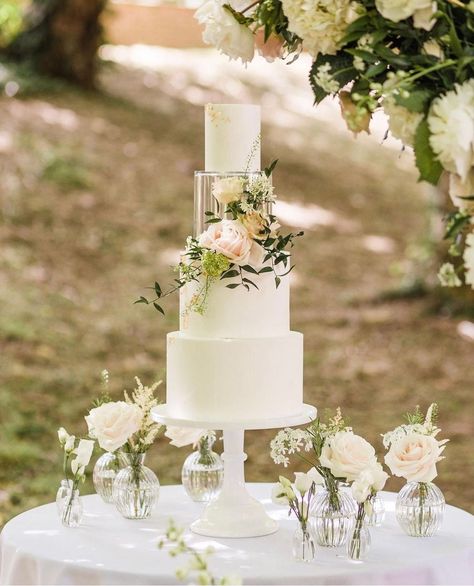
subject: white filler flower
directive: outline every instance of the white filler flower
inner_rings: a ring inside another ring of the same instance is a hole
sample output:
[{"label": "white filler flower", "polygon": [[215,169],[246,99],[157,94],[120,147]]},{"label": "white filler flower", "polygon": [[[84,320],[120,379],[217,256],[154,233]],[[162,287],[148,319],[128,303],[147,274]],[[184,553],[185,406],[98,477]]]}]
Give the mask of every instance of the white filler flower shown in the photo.
[{"label": "white filler flower", "polygon": [[244,64],[253,60],[255,48],[254,45],[254,35],[247,27],[238,23],[230,11],[223,6],[225,2],[221,0],[207,0],[195,13],[195,17],[200,24],[204,25],[203,40],[206,44],[212,45],[232,59],[241,59]]},{"label": "white filler flower", "polygon": [[289,29],[303,39],[303,46],[315,59],[319,53],[335,54],[340,47],[340,43],[345,34],[347,26],[363,14],[364,10],[359,3],[348,0],[282,0],[283,10],[289,21]]},{"label": "white filler flower", "polygon": [[428,116],[428,123],[431,135],[430,144],[444,168],[460,177],[465,182],[471,169],[474,165],[474,79],[470,79],[461,85],[456,84],[455,89],[433,100]]},{"label": "white filler flower", "polygon": [[402,141],[405,146],[413,146],[417,127],[423,118],[423,114],[410,111],[406,108],[397,104],[392,96],[384,99],[383,104],[384,113],[388,116],[389,126],[389,130],[393,137]]},{"label": "white filler flower", "polygon": [[465,279],[466,283],[471,285],[472,289],[474,289],[474,233],[470,233],[466,238],[466,247],[464,251],[463,257],[465,269]]}]

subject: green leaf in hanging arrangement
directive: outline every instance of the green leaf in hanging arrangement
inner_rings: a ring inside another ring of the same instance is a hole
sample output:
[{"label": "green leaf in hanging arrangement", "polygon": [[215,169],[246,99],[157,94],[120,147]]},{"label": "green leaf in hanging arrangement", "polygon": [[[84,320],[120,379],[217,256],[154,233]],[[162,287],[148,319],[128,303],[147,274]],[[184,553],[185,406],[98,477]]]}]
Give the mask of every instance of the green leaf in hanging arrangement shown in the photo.
[{"label": "green leaf in hanging arrangement", "polygon": [[420,180],[424,180],[436,186],[443,171],[441,163],[437,160],[429,142],[430,133],[427,121],[426,119],[421,121],[416,130],[414,148],[416,161],[416,165],[420,174]]}]

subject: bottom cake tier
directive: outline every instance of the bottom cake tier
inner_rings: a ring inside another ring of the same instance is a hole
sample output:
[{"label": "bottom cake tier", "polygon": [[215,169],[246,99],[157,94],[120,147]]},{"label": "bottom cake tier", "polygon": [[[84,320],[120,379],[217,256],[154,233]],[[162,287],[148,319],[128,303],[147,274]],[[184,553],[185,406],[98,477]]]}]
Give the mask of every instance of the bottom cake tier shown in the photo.
[{"label": "bottom cake tier", "polygon": [[277,337],[237,339],[192,337],[180,332],[172,332],[167,335],[167,403],[173,416],[197,420],[208,420],[213,419],[227,421],[291,416],[301,413],[303,402],[303,334],[291,331],[286,335]]}]

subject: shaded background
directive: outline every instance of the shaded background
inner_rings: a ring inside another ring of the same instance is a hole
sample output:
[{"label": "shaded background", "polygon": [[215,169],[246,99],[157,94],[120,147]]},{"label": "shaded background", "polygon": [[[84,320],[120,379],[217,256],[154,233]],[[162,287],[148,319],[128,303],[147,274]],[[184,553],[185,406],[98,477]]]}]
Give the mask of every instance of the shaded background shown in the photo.
[{"label": "shaded background", "polygon": [[[168,300],[166,317],[133,302],[154,279],[172,278],[169,267],[192,228],[193,171],[203,167],[203,105],[208,102],[251,102],[263,105],[263,163],[280,158],[274,177],[279,200],[276,212],[290,229],[303,228],[307,234],[295,246],[296,269],[292,274],[292,328],[305,334],[305,399],[323,411],[341,406],[355,429],[382,450],[380,434],[400,424],[405,411],[439,401],[442,436],[451,438],[437,481],[450,503],[473,511],[472,375],[474,332],[471,291],[464,292],[462,301],[436,286],[435,271],[442,256],[440,194],[419,183],[411,155],[394,139],[383,140],[387,125],[383,116],[375,116],[371,134],[353,138],[340,119],[337,102],[329,100],[314,109],[306,75],[310,63],[304,55],[293,66],[256,59],[246,69],[209,49],[198,48],[199,34],[185,9],[155,6],[157,20],[145,30],[133,5],[111,4],[105,15],[105,38],[112,42],[102,46],[93,90],[38,76],[25,60],[5,55],[0,66],[0,108],[0,525],[24,509],[53,500],[62,473],[55,429],[62,425],[77,435],[87,433],[83,417],[100,391],[100,371],[109,369],[111,394],[117,400],[138,374],[145,384],[165,377],[165,333],[178,328],[178,299]],[[248,481],[274,481],[283,470],[269,460],[269,442],[275,431],[247,433]],[[148,460],[163,484],[178,482],[187,447],[177,451],[161,439],[152,449]],[[7,21],[16,36],[15,22],[3,20],[0,10],[0,30],[5,35]],[[387,488],[398,491],[403,481],[392,478]]]}]

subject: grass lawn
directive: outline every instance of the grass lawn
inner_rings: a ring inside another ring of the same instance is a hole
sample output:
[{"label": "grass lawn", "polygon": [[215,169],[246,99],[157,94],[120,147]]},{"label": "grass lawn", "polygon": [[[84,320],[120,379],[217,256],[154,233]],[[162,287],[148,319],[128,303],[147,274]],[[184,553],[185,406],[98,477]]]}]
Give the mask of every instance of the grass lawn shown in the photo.
[{"label": "grass lawn", "polygon": [[[0,525],[22,510],[53,500],[61,474],[56,430],[61,424],[77,435],[86,433],[83,416],[100,391],[99,374],[104,367],[110,371],[113,397],[132,386],[135,374],[148,384],[165,376],[165,333],[178,328],[177,298],[168,302],[166,317],[132,301],[158,277],[165,282],[169,267],[192,227],[193,171],[203,166],[203,104],[209,101],[257,101],[264,105],[263,160],[280,159],[274,179],[281,202],[281,218],[292,228],[304,227],[306,234],[295,247],[292,299],[292,328],[305,334],[305,399],[323,409],[341,406],[355,428],[381,449],[380,433],[397,425],[407,410],[439,401],[443,436],[451,439],[437,480],[449,503],[474,511],[472,417],[472,370],[473,342],[458,335],[459,318],[433,312],[431,296],[390,300],[384,293],[400,286],[401,274],[412,271],[414,257],[421,258],[429,231],[429,199],[427,189],[418,183],[410,156],[368,138],[355,139],[330,118],[313,113],[304,75],[297,69],[275,66],[270,75],[228,66],[203,52],[160,51],[151,62],[139,66],[125,55],[103,69],[100,92],[86,94],[69,88],[18,98],[0,97],[0,168],[2,181],[0,200]],[[247,433],[247,478],[251,481],[273,481],[282,470],[271,463],[268,445],[274,431]],[[177,451],[160,439],[148,458],[163,484],[177,482],[187,449]],[[398,490],[402,483],[394,478],[388,488]]]}]

